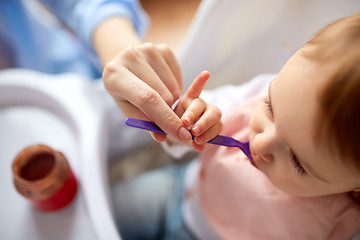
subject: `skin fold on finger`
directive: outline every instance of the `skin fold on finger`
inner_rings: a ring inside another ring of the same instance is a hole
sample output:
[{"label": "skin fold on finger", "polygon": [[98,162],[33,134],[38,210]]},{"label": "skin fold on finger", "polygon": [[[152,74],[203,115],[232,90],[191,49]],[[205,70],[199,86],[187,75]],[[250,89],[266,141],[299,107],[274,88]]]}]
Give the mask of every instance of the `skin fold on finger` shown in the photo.
[{"label": "skin fold on finger", "polygon": [[198,136],[195,136],[194,141],[196,143],[202,145],[200,144],[204,144],[212,139],[218,135],[222,130],[223,126],[222,122],[218,122],[217,124],[213,126],[208,129],[202,134]]},{"label": "skin fold on finger", "polygon": [[185,126],[189,127],[190,126],[194,124],[196,119],[199,119],[201,115],[205,112],[207,106],[205,102],[201,99],[199,98],[197,98],[193,100],[185,111],[181,118],[181,119]]},{"label": "skin fold on finger", "polygon": [[216,107],[209,105],[208,105],[206,110],[202,115],[194,124],[191,129],[192,134],[195,136],[199,136],[205,132],[213,126],[221,122],[220,120],[222,114],[220,110]]},{"label": "skin fold on finger", "polygon": [[119,107],[126,117],[129,117],[141,119],[151,121],[146,114],[145,114],[138,108],[129,102],[127,101],[116,101],[117,106]]}]

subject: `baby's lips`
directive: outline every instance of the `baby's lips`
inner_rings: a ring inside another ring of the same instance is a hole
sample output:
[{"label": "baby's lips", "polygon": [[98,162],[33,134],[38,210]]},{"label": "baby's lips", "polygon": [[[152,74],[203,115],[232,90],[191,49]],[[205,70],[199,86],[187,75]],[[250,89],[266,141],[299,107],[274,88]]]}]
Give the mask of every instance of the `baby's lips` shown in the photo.
[{"label": "baby's lips", "polygon": [[258,168],[257,164],[256,164],[254,159],[258,158],[257,157],[257,154],[255,152],[251,151],[252,160],[250,157],[249,160],[254,167]]}]

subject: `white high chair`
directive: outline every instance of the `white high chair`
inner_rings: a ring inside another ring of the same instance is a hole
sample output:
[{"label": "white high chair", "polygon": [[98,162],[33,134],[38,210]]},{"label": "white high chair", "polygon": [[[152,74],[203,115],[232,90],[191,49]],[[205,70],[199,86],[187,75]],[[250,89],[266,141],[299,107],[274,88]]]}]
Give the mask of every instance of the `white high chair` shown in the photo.
[{"label": "white high chair", "polygon": [[290,56],[309,39],[317,30],[334,20],[360,11],[360,0],[278,0],[274,1],[260,0],[203,0],[200,5],[183,44],[180,48],[178,57],[182,70],[186,89],[190,83],[202,70],[209,70],[212,74],[206,88],[212,88],[225,84],[237,84],[249,80],[257,74],[266,73],[277,73]]},{"label": "white high chair", "polygon": [[[105,113],[104,101],[91,85],[88,79],[83,79],[75,75],[68,74],[55,76],[43,74],[31,71],[17,69],[0,72],[0,188],[2,192],[0,208],[0,239],[7,239],[103,239],[120,239],[119,235],[113,220],[108,190],[107,161],[107,130],[104,123]],[[79,189],[75,201],[68,207],[58,212],[50,213],[42,213],[32,209],[27,201],[16,191],[12,181],[11,164],[18,152],[27,146],[39,143],[43,143],[64,154],[67,158],[79,182]]]},{"label": "white high chair", "polygon": [[[48,81],[48,75],[22,70],[11,70],[0,73],[0,189],[2,190],[0,206],[0,238],[15,239],[96,239],[111,240],[121,239],[112,215],[107,172],[107,129],[105,125],[105,104],[103,100],[87,81],[73,75],[60,75]],[[339,1],[335,0],[299,0],[295,1],[281,0],[276,1],[256,0],[231,1],[227,0],[203,0],[193,21],[183,46],[179,50],[178,57],[183,73],[186,88],[200,71],[208,70],[213,74],[208,84],[209,88],[229,83],[238,84],[251,78],[258,73],[278,71],[289,56],[309,38],[313,32],[326,23],[340,17],[345,16],[360,10],[360,0]],[[72,205],[60,212],[47,214],[40,213],[32,209],[24,198],[18,194],[12,184],[11,163],[16,154],[24,147],[36,143],[44,143],[64,153],[79,180],[80,186],[76,200]]]}]

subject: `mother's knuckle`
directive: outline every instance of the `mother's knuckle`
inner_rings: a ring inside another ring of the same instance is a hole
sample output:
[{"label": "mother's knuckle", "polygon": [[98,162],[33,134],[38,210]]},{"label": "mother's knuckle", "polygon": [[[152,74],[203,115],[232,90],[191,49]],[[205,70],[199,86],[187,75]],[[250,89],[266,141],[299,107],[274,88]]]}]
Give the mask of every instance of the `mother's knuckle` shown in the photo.
[{"label": "mother's knuckle", "polygon": [[119,56],[121,60],[132,61],[136,61],[140,58],[141,58],[139,50],[134,46],[126,46],[122,52],[121,52]]},{"label": "mother's knuckle", "polygon": [[173,53],[171,49],[165,44],[158,44],[157,47],[162,53],[163,54],[167,56],[169,56],[173,55]]},{"label": "mother's knuckle", "polygon": [[149,105],[154,104],[158,101],[159,96],[157,92],[153,91],[140,91],[137,99],[138,101],[138,105],[141,106]]}]

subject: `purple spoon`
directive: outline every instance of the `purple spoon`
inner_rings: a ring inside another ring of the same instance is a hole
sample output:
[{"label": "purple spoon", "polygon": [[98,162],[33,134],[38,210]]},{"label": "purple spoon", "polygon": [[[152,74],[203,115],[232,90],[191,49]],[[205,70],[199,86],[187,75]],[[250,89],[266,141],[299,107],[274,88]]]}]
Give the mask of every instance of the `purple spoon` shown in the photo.
[{"label": "purple spoon", "polygon": [[[252,158],[249,145],[249,141],[243,142],[241,142],[231,137],[221,135],[217,135],[216,137],[207,142],[208,143],[212,144],[225,146],[230,147],[237,147],[241,149],[250,160],[252,160]],[[148,121],[132,118],[126,118],[126,125],[137,128],[154,132],[163,133],[161,134],[166,134],[163,130],[158,127],[155,123]],[[194,139],[194,135],[192,135],[193,137]]]}]

